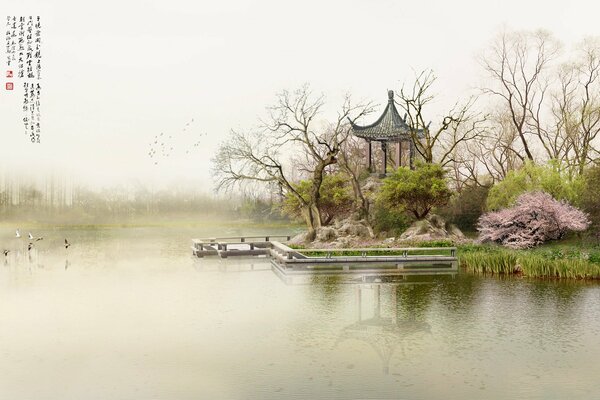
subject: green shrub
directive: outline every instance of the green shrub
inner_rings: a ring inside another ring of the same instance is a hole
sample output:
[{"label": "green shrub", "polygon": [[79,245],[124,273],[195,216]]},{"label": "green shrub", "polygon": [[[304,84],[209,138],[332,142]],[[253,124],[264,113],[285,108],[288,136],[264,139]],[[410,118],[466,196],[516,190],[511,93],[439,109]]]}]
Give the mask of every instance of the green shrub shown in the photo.
[{"label": "green shrub", "polygon": [[579,195],[582,189],[583,178],[572,178],[565,172],[561,170],[560,165],[554,162],[543,165],[537,165],[531,162],[526,162],[523,167],[518,170],[509,172],[504,180],[496,184],[490,189],[487,197],[486,204],[488,210],[496,210],[511,207],[519,196],[526,192],[542,191],[547,193],[557,200],[567,200],[572,204],[579,204]]},{"label": "green shrub", "polygon": [[448,187],[446,173],[440,165],[418,163],[415,171],[405,167],[397,168],[393,173],[389,175],[383,180],[383,184],[378,195],[378,202],[382,207],[392,210],[404,212],[408,213],[418,220],[425,218],[433,208],[445,205],[450,198],[451,192]]},{"label": "green shrub", "polygon": [[446,206],[437,210],[438,214],[454,224],[464,231],[475,232],[477,221],[486,209],[486,202],[489,190],[489,187],[473,186],[463,188],[461,192],[454,195]]},{"label": "green shrub", "polygon": [[591,263],[596,264],[600,264],[600,251],[596,250],[597,251],[591,251],[588,256],[588,261]]},{"label": "green shrub", "polygon": [[410,225],[411,221],[409,217],[400,209],[395,208],[391,209],[383,206],[380,202],[376,202],[374,206],[372,220],[373,227],[376,232],[387,232],[388,235],[397,236],[401,235]]},{"label": "green shrub", "polygon": [[[342,218],[348,216],[352,208],[353,202],[353,196],[346,177],[339,173],[337,174],[328,174],[324,175],[320,191],[321,200],[320,198],[319,208],[323,225],[327,225],[335,218]],[[298,198],[289,192],[282,204],[283,213],[297,220],[302,220],[302,212],[303,206]],[[303,180],[294,185],[295,190],[305,199],[309,199],[312,182],[311,180]]]},{"label": "green shrub", "polygon": [[596,235],[600,236],[600,165],[596,165],[586,170],[583,176],[583,181],[579,206],[588,214],[592,224],[592,229]]}]

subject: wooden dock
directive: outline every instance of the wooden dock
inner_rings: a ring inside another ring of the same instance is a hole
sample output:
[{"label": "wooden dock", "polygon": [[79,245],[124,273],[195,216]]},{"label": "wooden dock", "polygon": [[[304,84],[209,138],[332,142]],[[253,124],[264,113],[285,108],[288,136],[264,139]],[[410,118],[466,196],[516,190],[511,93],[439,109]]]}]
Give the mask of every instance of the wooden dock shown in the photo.
[{"label": "wooden dock", "polygon": [[270,258],[273,265],[279,272],[286,274],[329,274],[334,273],[357,274],[367,274],[375,271],[379,274],[418,273],[433,274],[458,273],[458,260],[455,247],[435,247],[421,248],[417,247],[397,248],[319,249],[293,249],[279,240],[289,241],[291,236],[271,235],[264,236],[253,236],[193,239],[192,244],[193,254],[198,257],[216,256],[222,258],[245,256],[250,257],[259,256]]}]

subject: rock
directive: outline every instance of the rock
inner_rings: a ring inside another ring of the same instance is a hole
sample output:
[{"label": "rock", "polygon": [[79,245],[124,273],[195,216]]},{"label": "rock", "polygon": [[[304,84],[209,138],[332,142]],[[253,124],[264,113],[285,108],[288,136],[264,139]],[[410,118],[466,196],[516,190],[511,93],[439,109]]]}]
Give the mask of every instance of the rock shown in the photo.
[{"label": "rock", "polygon": [[317,241],[325,242],[334,239],[338,236],[336,230],[332,227],[326,226],[317,229],[316,238]]},{"label": "rock", "polygon": [[303,232],[295,236],[289,241],[286,243],[289,245],[298,245],[305,244],[307,241],[307,233],[309,232]]},{"label": "rock", "polygon": [[391,238],[387,238],[384,240],[383,241],[384,244],[391,244],[395,242],[396,238],[394,237],[389,237]]},{"label": "rock", "polygon": [[364,237],[370,237],[370,233],[368,227],[363,224],[359,221],[346,221],[339,229],[339,233],[343,234]]},{"label": "rock", "polygon": [[337,240],[331,243],[331,246],[335,248],[346,248],[350,247],[351,242],[350,238],[346,237],[339,237]]},{"label": "rock", "polygon": [[376,178],[372,177],[368,177],[366,181],[361,188],[363,192],[368,194],[370,192],[374,193],[377,192],[382,185],[383,184],[381,180],[381,179]]},{"label": "rock", "polygon": [[453,224],[449,224],[449,226],[447,230],[449,234],[457,237],[460,239],[465,239],[465,237],[461,230],[455,225]]},{"label": "rock", "polygon": [[318,228],[315,233],[315,240],[309,243],[307,232],[297,235],[290,240],[289,244],[293,245],[310,244],[311,247],[324,247],[322,248],[336,247],[340,248],[345,247],[351,247],[352,242],[362,242],[366,239],[371,239],[375,237],[372,228],[368,226],[364,220],[358,220],[346,219],[341,221],[336,221],[331,225]]},{"label": "rock", "polygon": [[435,215],[431,215],[423,220],[416,221],[398,238],[403,241],[423,241],[444,240],[446,239],[456,241],[464,239],[464,234],[455,226],[451,224],[446,224],[442,217]]}]

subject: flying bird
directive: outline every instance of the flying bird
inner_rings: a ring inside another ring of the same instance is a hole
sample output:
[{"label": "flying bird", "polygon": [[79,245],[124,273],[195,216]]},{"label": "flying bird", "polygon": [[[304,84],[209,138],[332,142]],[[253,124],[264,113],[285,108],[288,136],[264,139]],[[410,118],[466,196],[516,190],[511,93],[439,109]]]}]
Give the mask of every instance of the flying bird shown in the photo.
[{"label": "flying bird", "polygon": [[4,250],[3,252],[5,256],[6,257],[7,257],[10,251],[8,250]]},{"label": "flying bird", "polygon": [[70,244],[66,238],[65,237],[64,243],[66,244],[64,245],[66,250],[67,249],[70,247]]},{"label": "flying bird", "polygon": [[43,237],[34,237],[31,233],[30,231],[28,234],[29,240],[38,241],[43,240]]},{"label": "flying bird", "polygon": [[16,232],[16,238],[21,238],[21,235],[19,229],[17,229]]},{"label": "flying bird", "polygon": [[28,245],[28,251],[30,251],[33,247],[33,243],[30,242]]}]

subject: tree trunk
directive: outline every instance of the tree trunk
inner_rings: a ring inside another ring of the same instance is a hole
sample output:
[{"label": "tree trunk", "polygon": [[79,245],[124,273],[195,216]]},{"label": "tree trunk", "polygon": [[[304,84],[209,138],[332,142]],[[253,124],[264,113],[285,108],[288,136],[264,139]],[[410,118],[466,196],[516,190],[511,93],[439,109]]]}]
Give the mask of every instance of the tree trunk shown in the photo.
[{"label": "tree trunk", "polygon": [[360,184],[353,174],[349,174],[351,175],[351,182],[353,190],[354,196],[355,211],[358,216],[358,219],[362,219],[366,220],[368,224],[370,224],[369,211],[369,204],[362,191]]},{"label": "tree trunk", "polygon": [[316,205],[313,204],[302,208],[302,215],[305,220],[308,230],[306,239],[309,241],[313,241],[316,236],[316,230],[321,227],[321,218],[320,213]]}]

